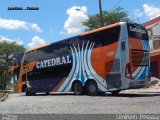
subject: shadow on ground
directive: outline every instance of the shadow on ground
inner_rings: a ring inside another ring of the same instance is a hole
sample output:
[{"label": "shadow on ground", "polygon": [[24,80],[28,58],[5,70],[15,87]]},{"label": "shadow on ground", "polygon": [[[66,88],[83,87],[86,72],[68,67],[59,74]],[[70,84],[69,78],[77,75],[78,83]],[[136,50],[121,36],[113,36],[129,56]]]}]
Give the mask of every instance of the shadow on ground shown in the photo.
[{"label": "shadow on ground", "polygon": [[[110,93],[106,93],[102,95],[92,96],[93,97],[127,97],[131,98],[138,97],[149,97],[160,96],[160,93],[120,93],[116,95],[114,95]],[[44,93],[36,93],[38,94],[34,95],[35,97],[38,96],[79,96],[83,97],[84,96],[89,96],[87,95],[75,95],[72,93],[51,93],[48,95],[47,95]],[[23,94],[21,95],[19,96],[26,96]],[[28,97],[30,97],[29,95]]]}]

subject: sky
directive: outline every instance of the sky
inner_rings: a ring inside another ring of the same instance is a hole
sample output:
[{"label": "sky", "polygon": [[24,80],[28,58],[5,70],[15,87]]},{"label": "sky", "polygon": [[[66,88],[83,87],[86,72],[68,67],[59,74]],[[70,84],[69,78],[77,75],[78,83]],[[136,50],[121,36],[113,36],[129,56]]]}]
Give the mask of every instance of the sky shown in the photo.
[{"label": "sky", "polygon": [[[81,23],[88,19],[88,15],[93,15],[99,12],[98,4],[98,0],[1,0],[0,3],[0,41],[6,40],[10,42],[14,41],[28,49],[34,48],[43,45],[48,44],[74,36],[83,33],[86,27]],[[123,8],[127,12],[130,19],[136,21],[134,22],[143,23],[156,17],[160,16],[160,0],[101,0],[102,4],[102,9],[105,10],[110,11],[119,6]],[[38,7],[40,10],[7,10],[12,7],[21,7],[25,8],[30,7]],[[77,8],[82,10],[80,11],[76,11]]]}]

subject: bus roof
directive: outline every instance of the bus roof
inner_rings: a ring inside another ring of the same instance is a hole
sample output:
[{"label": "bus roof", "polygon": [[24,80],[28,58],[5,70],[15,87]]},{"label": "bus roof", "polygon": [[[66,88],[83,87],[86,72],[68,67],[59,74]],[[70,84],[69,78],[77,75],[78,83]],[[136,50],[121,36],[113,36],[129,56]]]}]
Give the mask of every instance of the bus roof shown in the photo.
[{"label": "bus roof", "polygon": [[120,22],[118,23],[117,23],[106,26],[99,28],[89,31],[88,31],[84,33],[80,34],[80,36],[84,36],[90,34],[103,30],[111,28],[122,24],[124,22]]},{"label": "bus roof", "polygon": [[31,49],[27,50],[26,53],[39,49],[49,46],[51,44],[48,44],[41,46]]}]

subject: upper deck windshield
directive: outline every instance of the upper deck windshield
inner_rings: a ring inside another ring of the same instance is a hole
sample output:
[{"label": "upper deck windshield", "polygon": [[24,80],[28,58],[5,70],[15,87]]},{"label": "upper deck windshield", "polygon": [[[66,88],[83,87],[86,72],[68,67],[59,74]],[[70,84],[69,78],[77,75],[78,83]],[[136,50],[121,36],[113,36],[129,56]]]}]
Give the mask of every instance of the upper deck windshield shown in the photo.
[{"label": "upper deck windshield", "polygon": [[148,40],[148,36],[146,28],[144,28],[144,27],[137,24],[129,23],[127,23],[128,35],[129,38],[135,38],[143,40]]}]

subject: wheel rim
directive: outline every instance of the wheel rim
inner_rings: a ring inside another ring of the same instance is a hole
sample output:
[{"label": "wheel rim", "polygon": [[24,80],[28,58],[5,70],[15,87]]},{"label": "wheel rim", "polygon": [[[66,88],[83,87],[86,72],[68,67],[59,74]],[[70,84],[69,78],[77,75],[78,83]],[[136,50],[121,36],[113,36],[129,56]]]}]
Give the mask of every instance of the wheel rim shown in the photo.
[{"label": "wheel rim", "polygon": [[95,84],[94,86],[93,84],[89,86],[89,91],[92,93],[94,93],[96,90]]}]

